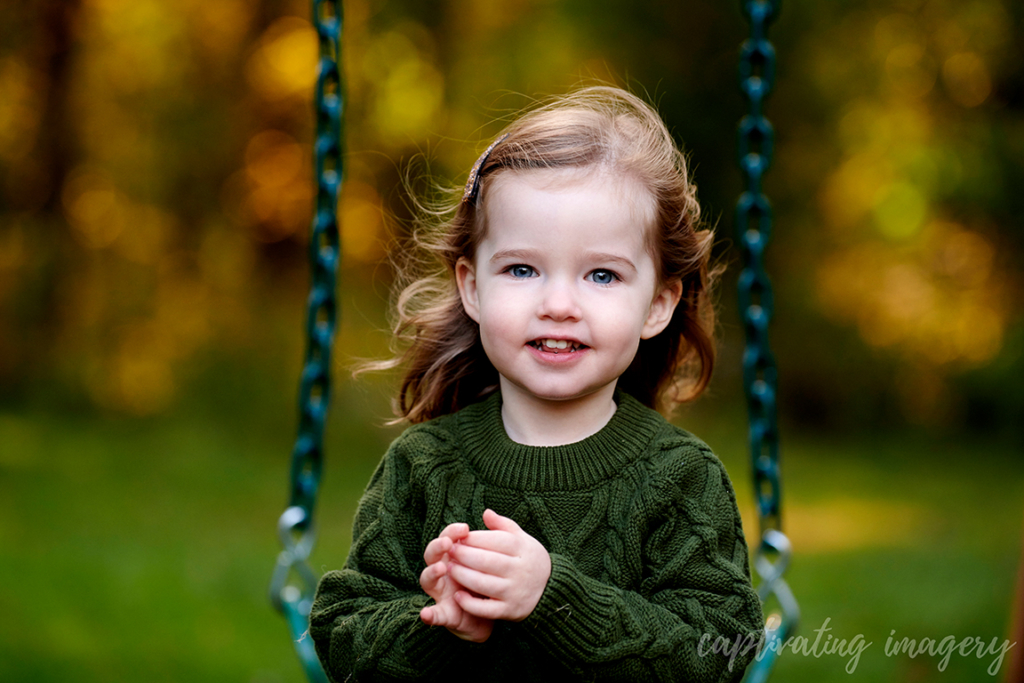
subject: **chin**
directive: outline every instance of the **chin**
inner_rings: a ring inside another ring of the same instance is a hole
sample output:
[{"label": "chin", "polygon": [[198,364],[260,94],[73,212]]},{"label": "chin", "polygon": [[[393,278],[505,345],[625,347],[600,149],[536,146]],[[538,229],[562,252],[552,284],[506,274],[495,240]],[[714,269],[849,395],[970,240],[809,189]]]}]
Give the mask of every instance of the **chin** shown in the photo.
[{"label": "chin", "polygon": [[588,398],[596,394],[601,392],[604,387],[590,388],[575,388],[571,387],[547,388],[538,388],[534,390],[527,387],[521,387],[524,391],[539,400],[561,403]]}]

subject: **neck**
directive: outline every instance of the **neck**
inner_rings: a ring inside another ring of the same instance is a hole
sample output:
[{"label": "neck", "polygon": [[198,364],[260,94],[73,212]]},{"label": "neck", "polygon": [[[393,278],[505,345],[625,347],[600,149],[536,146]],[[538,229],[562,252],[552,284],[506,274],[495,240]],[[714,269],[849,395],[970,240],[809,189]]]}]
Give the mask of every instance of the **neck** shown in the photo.
[{"label": "neck", "polygon": [[615,384],[605,387],[594,393],[583,397],[563,400],[540,399],[525,392],[501,377],[502,401],[501,417],[507,435],[515,442],[530,446],[559,446],[580,441],[600,431],[614,415],[617,407],[613,399]]}]

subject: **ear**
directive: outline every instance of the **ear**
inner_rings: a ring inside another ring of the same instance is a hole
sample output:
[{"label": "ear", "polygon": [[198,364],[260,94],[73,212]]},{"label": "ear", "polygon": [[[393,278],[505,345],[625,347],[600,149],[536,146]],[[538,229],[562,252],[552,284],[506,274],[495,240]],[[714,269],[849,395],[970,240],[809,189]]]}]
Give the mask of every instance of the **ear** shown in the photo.
[{"label": "ear", "polygon": [[662,332],[668,325],[681,298],[682,290],[682,284],[680,280],[674,280],[665,285],[655,296],[651,304],[648,317],[641,332],[641,339],[649,339]]},{"label": "ear", "polygon": [[455,267],[455,278],[464,309],[470,318],[479,323],[479,303],[475,267],[466,257],[459,257]]}]

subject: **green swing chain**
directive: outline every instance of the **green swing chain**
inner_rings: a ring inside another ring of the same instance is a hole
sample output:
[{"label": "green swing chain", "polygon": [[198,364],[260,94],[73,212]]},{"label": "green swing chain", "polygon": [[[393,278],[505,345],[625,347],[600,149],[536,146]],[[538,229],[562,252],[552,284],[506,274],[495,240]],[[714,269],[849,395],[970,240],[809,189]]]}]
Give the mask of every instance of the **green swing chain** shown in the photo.
[{"label": "green swing chain", "polygon": [[[307,304],[307,344],[300,386],[300,421],[292,456],[290,501],[278,524],[278,532],[284,548],[279,554],[270,585],[270,601],[286,618],[298,656],[309,680],[318,683],[328,683],[308,634],[310,609],[318,579],[307,562],[315,540],[313,516],[322,468],[323,434],[330,396],[331,349],[338,316],[336,297],[337,270],[340,258],[340,247],[337,205],[343,178],[342,156],[343,146],[342,116],[344,105],[343,79],[339,65],[343,14],[340,0],[312,0],[312,15],[319,40],[319,59],[315,95],[316,131],[314,150],[317,191],[309,247],[312,285]],[[294,571],[298,584],[290,582]]]},{"label": "green swing chain", "polygon": [[780,0],[741,0],[742,10],[751,27],[750,37],[742,44],[739,68],[740,86],[749,103],[749,113],[741,119],[738,132],[739,163],[746,180],[746,189],[739,198],[736,209],[736,230],[742,249],[744,266],[738,281],[739,302],[746,338],[743,360],[743,378],[750,420],[749,436],[761,539],[754,558],[755,569],[762,580],[757,589],[762,602],[774,595],[783,613],[769,615],[762,655],[748,670],[746,682],[757,683],[768,680],[779,649],[768,647],[776,640],[785,640],[795,629],[799,616],[799,607],[783,576],[791,555],[791,544],[781,529],[781,501],[777,415],[777,369],[768,338],[768,328],[774,305],[772,286],[764,268],[763,257],[772,227],[772,211],[768,198],[761,190],[761,181],[772,160],[774,130],[762,111],[762,103],[773,87],[775,72],[775,50],[766,37],[768,24],[778,16]]}]

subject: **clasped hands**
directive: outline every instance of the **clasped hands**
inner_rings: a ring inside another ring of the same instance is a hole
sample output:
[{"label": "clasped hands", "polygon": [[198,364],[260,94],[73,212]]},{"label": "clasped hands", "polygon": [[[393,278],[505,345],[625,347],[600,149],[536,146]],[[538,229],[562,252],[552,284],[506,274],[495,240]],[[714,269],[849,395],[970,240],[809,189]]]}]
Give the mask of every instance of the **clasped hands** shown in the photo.
[{"label": "clasped hands", "polygon": [[487,509],[482,516],[487,530],[470,531],[467,523],[450,524],[426,546],[424,557],[427,565],[420,577],[421,587],[436,603],[421,610],[420,617],[428,625],[445,627],[464,640],[483,642],[489,638],[495,620],[521,621],[531,614],[538,603],[550,576],[551,566],[550,556],[542,544],[520,528],[515,521]]}]

